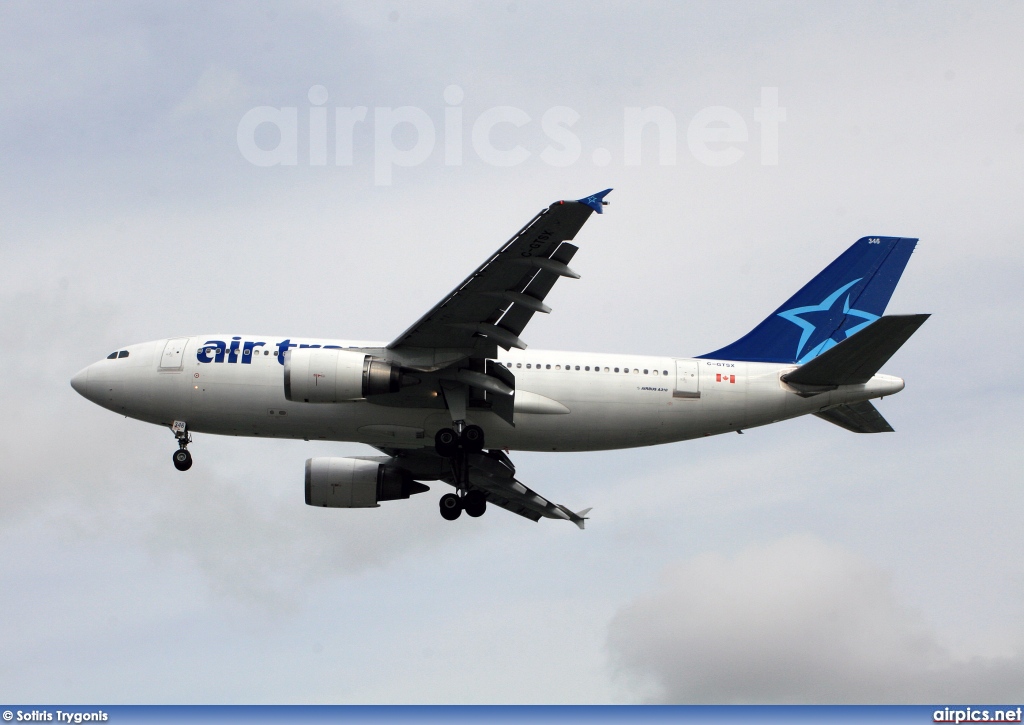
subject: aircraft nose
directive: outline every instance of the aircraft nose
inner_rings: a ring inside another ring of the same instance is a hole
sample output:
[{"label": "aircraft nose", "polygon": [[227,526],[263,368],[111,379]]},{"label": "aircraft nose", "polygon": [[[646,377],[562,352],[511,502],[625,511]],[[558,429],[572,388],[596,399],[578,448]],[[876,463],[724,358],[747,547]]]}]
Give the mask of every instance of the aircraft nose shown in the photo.
[{"label": "aircraft nose", "polygon": [[73,376],[70,381],[71,387],[78,393],[84,397],[89,398],[88,389],[89,368],[86,367]]}]

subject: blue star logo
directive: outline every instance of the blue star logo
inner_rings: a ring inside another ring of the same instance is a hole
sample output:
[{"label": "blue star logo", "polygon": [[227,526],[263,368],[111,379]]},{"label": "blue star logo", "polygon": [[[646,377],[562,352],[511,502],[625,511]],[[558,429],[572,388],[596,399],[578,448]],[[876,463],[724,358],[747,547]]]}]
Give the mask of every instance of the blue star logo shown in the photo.
[{"label": "blue star logo", "polygon": [[[779,316],[796,325],[802,330],[796,353],[797,362],[803,364],[839,343],[831,337],[840,331],[848,316],[860,318],[864,321],[844,331],[844,340],[878,319],[878,315],[851,308],[849,302],[849,294],[844,298],[841,310],[836,305],[837,301],[853,286],[863,278],[858,278],[838,289],[824,299],[821,304],[795,308],[778,313]],[[804,315],[819,315],[819,323],[815,324],[803,318]],[[805,348],[810,341],[810,346],[805,353]],[[823,334],[825,339],[817,339]]]}]

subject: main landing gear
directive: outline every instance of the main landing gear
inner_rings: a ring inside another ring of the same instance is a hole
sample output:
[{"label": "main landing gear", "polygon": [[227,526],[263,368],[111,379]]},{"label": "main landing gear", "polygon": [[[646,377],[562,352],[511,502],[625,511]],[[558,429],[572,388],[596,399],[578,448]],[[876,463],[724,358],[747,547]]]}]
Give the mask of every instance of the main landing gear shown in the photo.
[{"label": "main landing gear", "polygon": [[478,453],[483,450],[485,441],[484,432],[478,425],[463,426],[463,421],[455,421],[456,428],[442,428],[435,436],[435,449],[438,455],[449,459],[456,481],[457,493],[449,493],[442,496],[439,502],[440,514],[447,520],[456,520],[464,510],[470,517],[479,517],[485,513],[487,504],[485,492],[469,488],[468,465],[467,457],[469,453]]},{"label": "main landing gear", "polygon": [[187,429],[187,424],[183,421],[175,421],[171,427],[179,446],[179,450],[175,451],[172,458],[173,463],[176,469],[180,471],[187,471],[192,465],[192,457],[187,448],[192,439]]},{"label": "main landing gear", "polygon": [[485,513],[487,504],[486,497],[482,491],[475,489],[465,493],[461,497],[454,493],[445,494],[439,501],[440,514],[443,518],[450,521],[457,519],[464,510],[469,517],[480,517]]},{"label": "main landing gear", "polygon": [[443,428],[435,434],[435,449],[438,455],[447,458],[457,458],[460,452],[477,453],[483,450],[484,444],[484,431],[479,426],[470,425],[464,427],[461,434],[450,428]]}]

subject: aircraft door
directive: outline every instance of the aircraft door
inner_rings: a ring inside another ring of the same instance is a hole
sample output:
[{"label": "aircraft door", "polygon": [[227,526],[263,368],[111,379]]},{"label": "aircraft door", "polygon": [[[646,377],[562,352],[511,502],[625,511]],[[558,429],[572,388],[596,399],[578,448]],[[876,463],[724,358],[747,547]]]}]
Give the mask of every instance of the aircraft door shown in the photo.
[{"label": "aircraft door", "polygon": [[699,361],[691,359],[678,359],[675,361],[676,373],[676,379],[673,394],[673,398],[700,398],[699,379]]},{"label": "aircraft door", "polygon": [[159,368],[160,372],[180,372],[183,368],[183,359],[185,348],[188,338],[176,338],[167,341],[160,359]]}]

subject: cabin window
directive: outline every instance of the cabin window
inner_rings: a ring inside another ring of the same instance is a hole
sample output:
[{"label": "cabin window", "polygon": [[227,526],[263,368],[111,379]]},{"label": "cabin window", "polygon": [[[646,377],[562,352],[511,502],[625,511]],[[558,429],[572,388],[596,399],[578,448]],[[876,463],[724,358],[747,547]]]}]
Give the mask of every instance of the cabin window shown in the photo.
[{"label": "cabin window", "polygon": [[633,374],[639,374],[639,370],[637,369],[633,369]]},{"label": "cabin window", "polygon": [[576,365],[575,368],[576,371],[578,371],[580,370],[580,366],[578,365]]},{"label": "cabin window", "polygon": [[619,372],[619,368],[617,367],[615,367],[614,370],[615,373],[617,373]]},{"label": "cabin window", "polygon": [[556,365],[555,368],[557,370],[561,370],[561,365]]},{"label": "cabin window", "polygon": [[516,363],[516,367],[519,368],[523,367],[522,366],[522,363]]},{"label": "cabin window", "polygon": [[649,374],[649,370],[648,369],[644,369],[642,373],[646,375]]},{"label": "cabin window", "polygon": [[125,358],[129,357],[129,352],[126,350],[122,351],[118,351],[118,358]]},{"label": "cabin window", "polygon": [[[609,372],[609,368],[607,367],[605,367],[604,370],[604,372]],[[617,372],[617,369],[616,370]]]},{"label": "cabin window", "polygon": [[663,373],[664,376],[666,376],[668,375],[668,371],[666,370],[664,370]]},{"label": "cabin window", "polygon": [[655,370],[653,371],[653,375],[657,376],[659,375],[659,371]]},{"label": "cabin window", "polygon": [[544,367],[549,370],[551,369],[551,366],[552,365],[548,364]]}]

